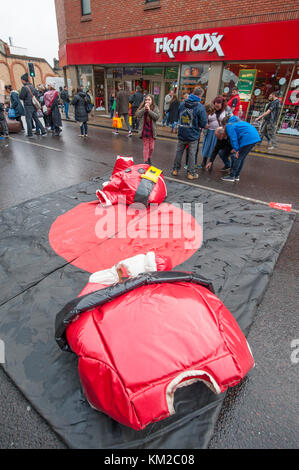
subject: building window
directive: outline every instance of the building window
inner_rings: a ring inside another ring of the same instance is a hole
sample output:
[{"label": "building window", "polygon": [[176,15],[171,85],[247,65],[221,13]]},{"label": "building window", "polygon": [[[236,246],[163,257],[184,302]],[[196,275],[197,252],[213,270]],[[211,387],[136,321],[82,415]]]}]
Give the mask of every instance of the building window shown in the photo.
[{"label": "building window", "polygon": [[90,0],[81,0],[81,6],[82,12],[82,16],[86,15],[90,15],[91,13]]},{"label": "building window", "polygon": [[144,10],[148,10],[158,8],[160,8],[160,0],[145,0],[144,5]]}]

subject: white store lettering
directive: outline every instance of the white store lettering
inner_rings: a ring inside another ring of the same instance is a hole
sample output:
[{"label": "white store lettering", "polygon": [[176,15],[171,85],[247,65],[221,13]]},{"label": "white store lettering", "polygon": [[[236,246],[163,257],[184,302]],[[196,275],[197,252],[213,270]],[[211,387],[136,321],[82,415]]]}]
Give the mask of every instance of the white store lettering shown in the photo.
[{"label": "white store lettering", "polygon": [[188,52],[191,50],[195,52],[201,51],[205,51],[212,52],[216,50],[219,56],[224,56],[224,54],[220,44],[220,42],[223,37],[224,36],[215,32],[211,34],[210,33],[196,34],[191,37],[188,35],[181,36],[177,36],[174,40],[166,37],[160,38],[155,38],[154,42],[156,45],[156,53],[162,52],[167,53],[170,58],[175,58],[174,52]]}]

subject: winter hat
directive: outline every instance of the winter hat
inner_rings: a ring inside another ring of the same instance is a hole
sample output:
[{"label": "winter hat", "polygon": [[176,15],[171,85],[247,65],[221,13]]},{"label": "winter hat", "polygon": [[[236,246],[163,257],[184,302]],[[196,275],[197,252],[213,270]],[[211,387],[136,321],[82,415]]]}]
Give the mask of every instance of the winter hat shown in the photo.
[{"label": "winter hat", "polygon": [[23,80],[27,82],[28,82],[29,79],[28,74],[29,73],[26,73],[22,75],[21,78]]}]

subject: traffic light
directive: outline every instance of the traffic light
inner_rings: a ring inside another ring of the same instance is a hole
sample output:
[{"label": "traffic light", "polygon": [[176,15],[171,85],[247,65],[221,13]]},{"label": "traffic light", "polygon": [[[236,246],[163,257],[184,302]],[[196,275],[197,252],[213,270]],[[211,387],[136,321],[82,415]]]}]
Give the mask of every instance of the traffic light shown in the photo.
[{"label": "traffic light", "polygon": [[35,73],[34,64],[32,63],[28,63],[28,68],[30,77],[35,77]]}]

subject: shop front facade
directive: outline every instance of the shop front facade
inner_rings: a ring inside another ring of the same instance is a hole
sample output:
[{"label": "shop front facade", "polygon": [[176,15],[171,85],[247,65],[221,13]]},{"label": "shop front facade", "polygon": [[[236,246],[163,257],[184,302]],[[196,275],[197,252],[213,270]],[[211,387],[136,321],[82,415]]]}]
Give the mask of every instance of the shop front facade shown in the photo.
[{"label": "shop front facade", "polygon": [[72,70],[73,86],[80,85],[91,90],[95,98],[95,114],[108,114],[109,110],[110,96],[117,91],[118,84],[122,83],[132,93],[138,84],[144,91],[151,93],[163,115],[164,98],[171,88],[182,101],[187,93],[191,93],[195,86],[201,86],[204,90],[203,102],[208,103],[219,94],[229,97],[233,86],[238,85],[241,102],[240,118],[253,123],[255,118],[263,112],[272,91],[279,91],[281,110],[277,125],[278,134],[299,135],[299,57],[298,42],[299,20],[262,23],[259,23],[201,30],[185,31],[175,33],[112,39],[104,41],[97,41],[66,44],[60,52],[60,63],[64,68],[66,77]]}]

